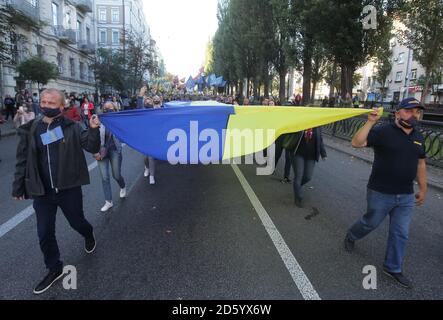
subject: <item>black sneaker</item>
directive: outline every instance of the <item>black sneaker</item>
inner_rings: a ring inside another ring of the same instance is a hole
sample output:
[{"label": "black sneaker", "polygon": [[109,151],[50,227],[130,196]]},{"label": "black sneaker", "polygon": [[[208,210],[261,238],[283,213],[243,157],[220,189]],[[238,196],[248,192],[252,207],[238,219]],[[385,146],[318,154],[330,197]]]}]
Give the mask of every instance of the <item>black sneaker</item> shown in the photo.
[{"label": "black sneaker", "polygon": [[408,279],[401,273],[392,273],[385,269],[383,269],[384,273],[388,276],[397,281],[397,283],[401,285],[403,287],[408,289],[412,289],[412,282]]},{"label": "black sneaker", "polygon": [[96,247],[96,241],[94,233],[93,233],[91,237],[87,238],[85,238],[85,249],[86,253],[90,254],[94,252]]},{"label": "black sneaker", "polygon": [[56,281],[63,277],[63,269],[60,270],[55,272],[49,272],[47,276],[37,285],[33,291],[34,294],[38,295],[43,293],[49,289]]},{"label": "black sneaker", "polygon": [[299,199],[295,199],[295,205],[299,208],[303,209],[305,207],[304,204],[303,200]]},{"label": "black sneaker", "polygon": [[291,180],[288,178],[286,177],[282,180],[281,181],[282,184],[286,184],[291,183]]},{"label": "black sneaker", "polygon": [[345,249],[348,253],[352,253],[354,250],[355,245],[355,241],[352,241],[347,235],[344,241],[344,245]]}]

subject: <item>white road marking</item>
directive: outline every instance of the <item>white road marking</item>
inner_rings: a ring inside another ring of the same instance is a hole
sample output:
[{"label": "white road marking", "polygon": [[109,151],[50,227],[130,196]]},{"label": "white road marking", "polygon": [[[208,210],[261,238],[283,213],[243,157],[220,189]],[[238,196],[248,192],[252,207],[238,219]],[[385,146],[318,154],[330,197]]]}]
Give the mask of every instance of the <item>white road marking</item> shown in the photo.
[{"label": "white road marking", "polygon": [[[5,223],[1,225],[0,226],[0,238],[1,238],[16,227],[21,223],[23,222],[33,215],[35,212],[32,205],[30,205]],[[91,172],[95,169],[98,165],[97,161],[92,162],[88,167],[88,171]]]},{"label": "white road marking", "polygon": [[268,214],[253,190],[240,170],[237,165],[233,164],[232,167],[250,201],[254,207],[261,221],[283,261],[292,278],[304,299],[307,300],[321,300],[321,299],[289,248]]}]

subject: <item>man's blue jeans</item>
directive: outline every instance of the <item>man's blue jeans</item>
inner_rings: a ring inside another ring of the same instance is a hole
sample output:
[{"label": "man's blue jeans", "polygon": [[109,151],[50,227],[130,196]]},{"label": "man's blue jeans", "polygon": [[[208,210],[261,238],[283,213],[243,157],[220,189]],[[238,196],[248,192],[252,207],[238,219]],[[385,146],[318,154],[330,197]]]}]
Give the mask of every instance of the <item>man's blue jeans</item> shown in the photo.
[{"label": "man's blue jeans", "polygon": [[363,238],[378,227],[389,214],[390,216],[389,236],[384,266],[389,272],[396,273],[402,272],[402,267],[409,235],[409,230],[410,224],[413,214],[415,203],[415,199],[414,194],[398,195],[383,194],[370,189],[367,190],[367,202],[368,206],[367,213],[355,224],[351,228],[348,232],[348,238],[354,242]]},{"label": "man's blue jeans", "polygon": [[113,177],[118,184],[121,189],[125,188],[125,183],[124,179],[121,174],[122,154],[114,150],[109,152],[107,156],[104,160],[98,161],[98,166],[101,174],[104,193],[106,201],[112,202],[112,193],[110,177],[110,172],[109,167],[111,167]]}]

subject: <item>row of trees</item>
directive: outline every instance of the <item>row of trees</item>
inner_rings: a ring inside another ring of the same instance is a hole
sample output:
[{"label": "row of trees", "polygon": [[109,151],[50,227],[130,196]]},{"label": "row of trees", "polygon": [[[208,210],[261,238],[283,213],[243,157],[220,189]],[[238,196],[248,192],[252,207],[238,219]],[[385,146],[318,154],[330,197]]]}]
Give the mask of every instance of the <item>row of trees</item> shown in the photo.
[{"label": "row of trees", "polygon": [[247,79],[247,93],[252,85],[254,96],[258,96],[262,87],[267,97],[274,77],[279,77],[279,99],[285,101],[286,84],[285,80],[289,70],[293,67],[303,75],[303,101],[305,105],[312,101],[317,84],[324,79],[331,88],[331,97],[337,91],[343,98],[351,92],[358,78],[355,74],[356,70],[370,61],[378,63],[377,80],[384,86],[392,68],[392,54],[389,41],[393,38],[393,24],[396,19],[402,21],[408,29],[400,34],[401,41],[414,50],[414,57],[425,67],[428,89],[431,78],[443,63],[443,3],[439,0],[362,0],[219,0],[218,9],[219,27],[214,37],[211,50],[213,54],[206,69],[222,75],[231,86],[235,86],[239,92],[243,92],[243,79]]},{"label": "row of trees", "polygon": [[103,91],[110,87],[121,92],[127,92],[133,95],[149,78],[160,77],[164,75],[165,69],[163,61],[159,59],[154,40],[147,41],[148,37],[144,34],[136,34],[127,32],[125,39],[125,49],[113,50],[101,48],[97,50],[96,58],[95,62],[92,66],[95,74],[97,86]]}]

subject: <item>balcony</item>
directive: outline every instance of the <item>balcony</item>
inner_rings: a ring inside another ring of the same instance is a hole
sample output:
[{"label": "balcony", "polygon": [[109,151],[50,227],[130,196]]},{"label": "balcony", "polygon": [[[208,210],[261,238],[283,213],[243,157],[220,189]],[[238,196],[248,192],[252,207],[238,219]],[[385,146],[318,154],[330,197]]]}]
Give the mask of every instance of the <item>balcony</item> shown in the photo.
[{"label": "balcony", "polygon": [[34,1],[28,0],[7,0],[6,3],[7,7],[11,9],[11,13],[13,16],[13,22],[21,22],[21,20],[28,23],[28,25],[37,25],[40,20],[40,15],[38,1]]},{"label": "balcony", "polygon": [[62,26],[54,26],[54,33],[60,40],[60,41],[64,42],[68,44],[76,44],[77,42],[77,34],[76,30],[70,29],[66,29]]},{"label": "balcony", "polygon": [[85,13],[94,11],[91,9],[93,8],[92,1],[90,0],[72,0],[73,4],[77,7],[77,9]]},{"label": "balcony", "polygon": [[93,43],[87,40],[80,40],[78,43],[78,49],[87,54],[94,54],[96,49],[96,45]]}]

